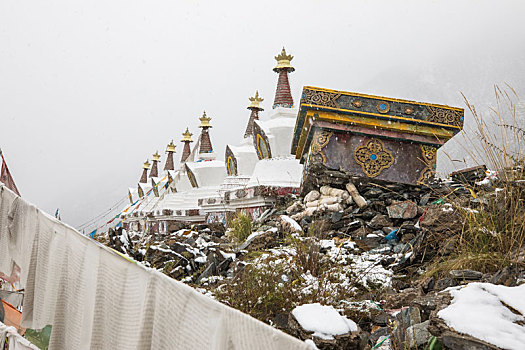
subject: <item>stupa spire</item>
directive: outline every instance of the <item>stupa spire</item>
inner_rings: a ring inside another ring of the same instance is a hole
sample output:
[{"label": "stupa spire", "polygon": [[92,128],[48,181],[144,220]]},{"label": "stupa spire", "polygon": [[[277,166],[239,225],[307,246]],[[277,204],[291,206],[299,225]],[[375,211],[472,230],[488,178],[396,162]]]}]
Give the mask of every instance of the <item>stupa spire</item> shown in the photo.
[{"label": "stupa spire", "polygon": [[158,167],[157,165],[160,159],[160,154],[159,156],[158,151],[156,151],[156,152],[153,156],[151,170],[149,175],[150,179],[152,177],[158,177]]},{"label": "stupa spire", "polygon": [[142,168],[143,168],[143,172],[141,177],[139,181],[139,183],[147,183],[147,173],[150,168],[150,164],[148,160],[146,160]]},{"label": "stupa spire", "polygon": [[181,159],[181,163],[185,162],[191,153],[190,144],[193,141],[191,137],[193,135],[189,130],[189,128],[186,128],[186,131],[182,134],[184,138],[180,141],[184,143],[184,146]]},{"label": "stupa spire", "polygon": [[175,153],[175,149],[176,147],[172,139],[169,145],[168,143],[166,150],[167,155],[166,164],[165,162],[164,170],[174,170],[174,165],[173,154]]},{"label": "stupa spire", "polygon": [[290,63],[293,58],[293,55],[287,55],[284,46],[281,53],[274,58],[277,60],[277,65],[272,69],[279,74],[277,87],[274,101],[273,108],[280,107],[293,108],[293,99],[291,93],[288,77],[288,73],[292,73],[295,69]]},{"label": "stupa spire", "polygon": [[200,143],[199,153],[211,153],[213,152],[213,148],[211,142],[209,134],[208,129],[212,127],[210,123],[211,118],[206,116],[206,112],[204,110],[202,117],[199,118],[201,123],[199,127],[200,128],[202,128]]},{"label": "stupa spire", "polygon": [[251,102],[250,106],[247,107],[247,109],[251,110],[250,118],[249,119],[244,136],[245,138],[253,134],[253,128],[254,120],[258,120],[259,118],[259,114],[258,116],[259,111],[263,111],[264,110],[260,105],[260,101],[261,103],[264,99],[259,97],[258,91],[256,91],[256,93],[254,97],[250,97],[249,99]]}]

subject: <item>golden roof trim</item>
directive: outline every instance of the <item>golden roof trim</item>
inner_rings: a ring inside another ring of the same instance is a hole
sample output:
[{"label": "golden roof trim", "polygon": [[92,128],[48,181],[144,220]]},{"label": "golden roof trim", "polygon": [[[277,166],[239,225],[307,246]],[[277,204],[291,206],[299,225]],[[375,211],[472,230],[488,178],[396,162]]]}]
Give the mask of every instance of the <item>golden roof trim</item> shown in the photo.
[{"label": "golden roof trim", "polygon": [[[365,94],[353,92],[337,90],[310,86],[304,86],[303,90],[307,89],[317,91],[322,91],[337,94],[352,96],[367,98],[377,99],[394,102],[413,104],[427,106],[431,106],[453,110],[464,111],[464,109],[462,108],[430,103],[420,102],[395,98],[373,95]],[[307,105],[313,105],[312,103]]]}]

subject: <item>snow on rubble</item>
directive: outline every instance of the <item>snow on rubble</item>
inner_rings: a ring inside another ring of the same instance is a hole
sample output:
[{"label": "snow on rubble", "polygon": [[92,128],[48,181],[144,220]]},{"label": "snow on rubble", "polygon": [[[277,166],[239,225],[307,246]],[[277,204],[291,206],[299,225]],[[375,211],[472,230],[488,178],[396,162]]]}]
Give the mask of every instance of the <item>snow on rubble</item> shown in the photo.
[{"label": "snow on rubble", "polygon": [[467,334],[505,349],[523,349],[525,342],[525,284],[514,287],[509,287],[487,283],[471,283],[465,286],[449,288],[448,291],[453,298],[451,305],[438,312],[438,316],[443,319],[448,326],[461,333]]},{"label": "snow on rubble", "polygon": [[318,303],[311,304],[306,304],[298,306],[291,312],[303,329],[313,332],[313,335],[324,339],[334,339],[335,335],[345,334],[350,332],[354,332],[358,330],[357,324],[352,320],[340,315],[338,311],[332,306],[325,306]]}]

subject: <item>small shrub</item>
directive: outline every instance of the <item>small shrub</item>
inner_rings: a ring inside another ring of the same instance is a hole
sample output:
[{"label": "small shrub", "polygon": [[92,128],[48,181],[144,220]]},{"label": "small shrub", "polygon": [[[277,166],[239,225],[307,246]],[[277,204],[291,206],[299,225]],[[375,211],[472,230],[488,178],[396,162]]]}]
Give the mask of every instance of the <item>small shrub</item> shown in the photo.
[{"label": "small shrub", "polygon": [[296,238],[290,238],[291,246],[295,248],[296,254],[296,265],[300,273],[311,273],[311,276],[318,277],[321,270],[321,260],[320,246],[316,239],[312,237],[302,238],[304,239]]},{"label": "small shrub", "polygon": [[[352,299],[355,295],[355,289],[341,282],[352,277],[350,271],[337,263],[331,262],[321,263],[319,256],[319,244],[313,239],[302,241],[294,239],[287,248],[279,254],[264,254],[251,262],[231,280],[219,286],[213,291],[215,298],[262,321],[270,323],[277,314],[289,312],[295,307],[302,304],[318,302],[327,305],[337,305],[343,301]],[[301,252],[295,250],[299,247]]]},{"label": "small shrub", "polygon": [[230,230],[229,235],[232,240],[238,243],[244,242],[248,236],[252,233],[252,222],[250,217],[246,215],[242,214],[238,214],[238,216],[231,220],[230,225],[229,224]]}]

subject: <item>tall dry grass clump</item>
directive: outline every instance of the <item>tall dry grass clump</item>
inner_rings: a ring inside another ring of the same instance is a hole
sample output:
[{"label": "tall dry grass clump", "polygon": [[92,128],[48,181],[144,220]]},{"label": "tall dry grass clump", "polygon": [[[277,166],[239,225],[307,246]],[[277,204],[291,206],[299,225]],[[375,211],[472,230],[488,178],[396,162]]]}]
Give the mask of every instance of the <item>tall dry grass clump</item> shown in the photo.
[{"label": "tall dry grass clump", "polygon": [[490,115],[485,117],[465,98],[466,105],[473,115],[476,124],[475,137],[468,140],[465,149],[471,158],[485,164],[497,174],[493,183],[474,188],[478,195],[473,209],[460,208],[465,220],[464,230],[460,236],[457,251],[448,262],[449,268],[471,268],[486,272],[491,272],[514,263],[520,263],[520,254],[524,254],[525,244],[525,177],[524,166],[525,156],[524,152],[525,133],[524,116],[520,114],[517,93],[511,88],[504,90],[495,86],[496,106],[490,109]]}]

